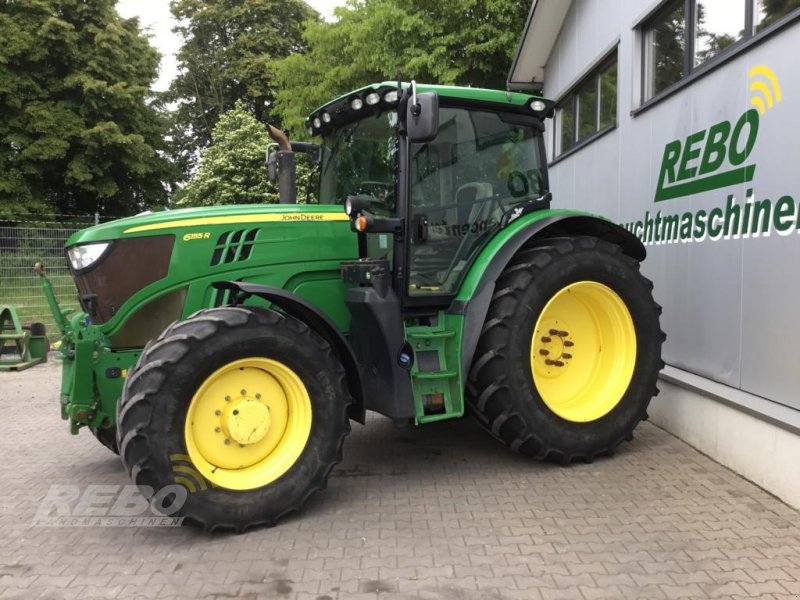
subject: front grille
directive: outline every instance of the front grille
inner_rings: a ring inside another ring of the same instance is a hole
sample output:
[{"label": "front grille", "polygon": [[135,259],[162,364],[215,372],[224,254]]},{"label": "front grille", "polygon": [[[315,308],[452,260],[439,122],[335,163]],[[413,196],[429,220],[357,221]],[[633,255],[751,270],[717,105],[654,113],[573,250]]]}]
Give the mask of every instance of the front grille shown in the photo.
[{"label": "front grille", "polygon": [[112,349],[142,348],[149,340],[154,339],[174,321],[180,319],[187,294],[187,288],[183,287],[153,299],[137,310],[110,339]]},{"label": "front grille", "polygon": [[249,230],[238,230],[226,232],[220,235],[218,239],[211,259],[210,266],[215,266],[220,264],[246,260],[249,258],[259,230],[257,229]]},{"label": "front grille", "polygon": [[175,239],[174,235],[157,236],[116,240],[98,261],[90,267],[77,273],[69,266],[77,287],[82,308],[91,316],[93,322],[99,324],[107,322],[129,298],[145,287],[167,276]]}]

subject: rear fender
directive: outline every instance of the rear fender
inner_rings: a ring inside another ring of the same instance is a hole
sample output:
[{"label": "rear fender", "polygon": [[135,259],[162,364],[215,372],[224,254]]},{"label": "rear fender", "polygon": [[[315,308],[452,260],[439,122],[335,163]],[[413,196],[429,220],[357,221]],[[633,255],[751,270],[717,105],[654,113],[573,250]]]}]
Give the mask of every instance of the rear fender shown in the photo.
[{"label": "rear fender", "polygon": [[525,225],[520,225],[498,246],[489,245],[476,260],[457,297],[448,309],[448,313],[464,315],[464,334],[462,344],[462,372],[468,373],[498,278],[516,253],[525,245],[535,240],[557,237],[577,235],[589,236],[604,240],[619,246],[624,253],[641,262],[646,258],[646,249],[637,237],[619,225],[601,218],[585,214],[566,212],[559,212],[545,216],[532,214]]}]

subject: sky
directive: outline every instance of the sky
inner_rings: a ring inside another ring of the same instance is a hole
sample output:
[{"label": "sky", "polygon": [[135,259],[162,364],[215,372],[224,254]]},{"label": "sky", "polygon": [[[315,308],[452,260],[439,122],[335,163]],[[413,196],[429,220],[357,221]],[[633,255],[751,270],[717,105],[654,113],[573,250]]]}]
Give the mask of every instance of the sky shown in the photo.
[{"label": "sky", "polygon": [[[176,25],[169,12],[169,2],[165,0],[118,0],[117,7],[119,13],[123,18],[139,17],[141,28],[151,36],[151,42],[162,54],[160,69],[160,75],[154,86],[155,91],[164,91],[177,73],[177,64],[174,56],[180,47],[181,39],[170,31]],[[345,0],[306,0],[307,3],[320,12],[324,19],[331,20],[333,15],[333,7],[345,5]]]}]

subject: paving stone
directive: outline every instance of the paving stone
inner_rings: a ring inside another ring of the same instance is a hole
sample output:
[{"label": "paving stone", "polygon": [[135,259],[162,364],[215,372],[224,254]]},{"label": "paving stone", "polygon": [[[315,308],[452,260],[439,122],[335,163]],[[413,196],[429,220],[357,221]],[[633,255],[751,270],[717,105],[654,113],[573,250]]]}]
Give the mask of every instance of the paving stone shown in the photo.
[{"label": "paving stone", "polygon": [[58,414],[59,364],[49,363],[21,373],[0,373],[0,400],[9,432],[0,441],[0,480],[5,484],[0,504],[0,599],[155,598],[182,600],[212,598],[326,600],[476,600],[746,598],[798,598],[800,594],[800,513],[647,422],[638,428],[634,442],[622,445],[614,458],[565,468],[520,458],[497,444],[468,419],[400,430],[384,418],[371,416],[366,427],[356,425],[346,445],[343,462],[333,473],[326,492],[315,497],[304,512],[271,529],[258,529],[239,536],[206,535],[189,528],[33,527],[35,512],[53,485],[128,485],[118,460],[88,435],[70,436]]}]

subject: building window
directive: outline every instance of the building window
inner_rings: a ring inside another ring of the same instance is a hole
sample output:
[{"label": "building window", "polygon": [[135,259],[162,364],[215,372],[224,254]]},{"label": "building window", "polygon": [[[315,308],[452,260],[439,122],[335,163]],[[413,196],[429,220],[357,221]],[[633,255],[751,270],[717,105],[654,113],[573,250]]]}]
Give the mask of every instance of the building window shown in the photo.
[{"label": "building window", "polygon": [[642,26],[644,45],[644,78],[643,101],[649,100],[688,75],[729,48],[752,37],[790,13],[800,9],[800,0],[673,0],[664,4],[659,11]]},{"label": "building window", "polygon": [[617,56],[616,51],[570,90],[557,104],[555,135],[554,140],[556,157],[589,140],[600,133],[616,126],[617,122]]}]

